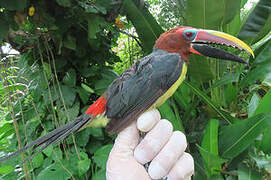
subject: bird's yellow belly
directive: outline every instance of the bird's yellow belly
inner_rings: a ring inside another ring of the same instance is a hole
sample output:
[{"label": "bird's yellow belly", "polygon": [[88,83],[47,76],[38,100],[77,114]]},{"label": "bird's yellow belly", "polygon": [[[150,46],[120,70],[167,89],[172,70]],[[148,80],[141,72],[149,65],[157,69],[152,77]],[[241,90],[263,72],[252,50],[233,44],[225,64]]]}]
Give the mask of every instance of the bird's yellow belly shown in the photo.
[{"label": "bird's yellow belly", "polygon": [[169,91],[167,91],[158,99],[157,100],[151,107],[150,109],[153,109],[158,107],[164,103],[167,99],[171,97],[183,81],[184,80],[186,75],[187,69],[186,63],[183,64],[182,72],[180,76],[176,82],[167,90]]}]

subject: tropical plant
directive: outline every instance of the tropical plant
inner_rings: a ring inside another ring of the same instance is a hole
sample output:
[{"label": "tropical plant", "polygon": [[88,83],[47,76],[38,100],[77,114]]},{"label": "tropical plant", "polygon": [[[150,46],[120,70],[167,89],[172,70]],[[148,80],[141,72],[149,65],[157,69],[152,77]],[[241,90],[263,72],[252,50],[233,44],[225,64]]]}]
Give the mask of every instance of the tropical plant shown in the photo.
[{"label": "tropical plant", "polygon": [[[194,157],[196,170],[194,179],[253,179],[270,178],[271,164],[270,154],[271,150],[271,134],[268,130],[271,124],[270,104],[271,100],[270,80],[271,44],[270,32],[271,28],[271,4],[269,0],[261,0],[250,10],[243,10],[247,0],[225,0],[219,3],[214,0],[205,1],[189,0],[175,0],[170,2],[181,6],[168,14],[172,5],[162,6],[164,2],[149,0],[147,5],[138,0],[107,1],[103,0],[67,0],[45,1],[12,0],[0,2],[0,41],[9,43],[21,53],[17,62],[12,62],[10,66],[0,67],[10,75],[3,74],[1,78],[2,100],[9,102],[0,106],[5,113],[1,113],[3,121],[0,122],[0,157],[31,141],[75,117],[102,93],[116,75],[111,69],[115,69],[119,73],[124,70],[121,66],[133,61],[128,51],[121,52],[117,46],[117,40],[120,36],[123,41],[118,41],[124,44],[130,43],[129,47],[140,57],[150,52],[157,37],[168,27],[182,25],[224,31],[239,37],[255,48],[255,58],[250,57],[249,66],[213,60],[214,59],[195,56],[190,57],[188,77],[169,101],[159,108],[163,117],[171,121],[175,130],[181,130],[186,134],[189,144],[188,150]],[[108,136],[101,128],[87,129],[69,138],[64,142],[53,147],[49,147],[23,166],[21,162],[25,160],[25,156],[14,158],[0,165],[0,173],[4,179],[32,178],[43,179],[105,179],[105,165],[114,137]],[[148,9],[153,5],[163,8],[160,14],[154,12],[155,19]],[[124,33],[138,42],[128,42]],[[13,75],[24,78],[17,78],[10,82],[9,76]],[[169,17],[180,24],[167,23]],[[9,72],[14,65],[20,68],[15,71]],[[24,94],[14,96],[18,90]],[[20,90],[19,83],[25,84]],[[248,60],[247,54],[240,52]],[[15,169],[16,164],[23,168]],[[135,30],[137,34],[130,34]],[[116,53],[122,57],[117,58]],[[32,156],[30,151],[27,156]]]}]

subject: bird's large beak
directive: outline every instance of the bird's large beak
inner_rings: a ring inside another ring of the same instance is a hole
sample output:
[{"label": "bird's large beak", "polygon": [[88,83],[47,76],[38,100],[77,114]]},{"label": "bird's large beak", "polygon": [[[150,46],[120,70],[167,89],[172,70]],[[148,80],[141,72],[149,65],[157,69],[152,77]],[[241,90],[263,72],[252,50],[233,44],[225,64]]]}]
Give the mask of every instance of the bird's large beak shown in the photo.
[{"label": "bird's large beak", "polygon": [[254,58],[254,54],[251,48],[245,43],[239,39],[235,37],[225,33],[217,31],[209,30],[198,30],[197,34],[195,38],[192,42],[191,49],[190,48],[191,53],[195,53],[201,55],[216,58],[222,59],[229,60],[241,63],[248,63],[236,55],[233,54],[221,49],[212,46],[212,44],[215,44],[237,48],[241,50],[244,50],[251,54]]}]

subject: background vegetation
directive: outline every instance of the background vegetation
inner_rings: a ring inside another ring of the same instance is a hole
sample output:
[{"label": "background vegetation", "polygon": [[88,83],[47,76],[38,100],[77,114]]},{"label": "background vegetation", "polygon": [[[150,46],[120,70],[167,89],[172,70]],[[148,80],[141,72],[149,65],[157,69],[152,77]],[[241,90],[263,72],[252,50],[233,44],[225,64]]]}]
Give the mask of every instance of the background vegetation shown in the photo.
[{"label": "background vegetation", "polygon": [[[173,124],[175,130],[181,130],[186,134],[189,144],[187,151],[194,156],[196,170],[194,179],[270,179],[271,167],[271,134],[269,130],[271,126],[271,75],[271,40],[270,36],[271,24],[271,1],[261,0],[248,9],[244,7],[248,0],[225,0],[218,2],[214,0],[203,1],[193,0],[170,0],[166,1],[150,0],[146,1],[134,0],[51,0],[10,0],[0,2],[0,39],[1,43],[0,110],[1,117],[0,126],[0,158],[31,141],[73,119],[85,110],[105,89],[111,81],[137,59],[151,52],[155,41],[163,31],[176,26],[185,25],[201,28],[223,31],[239,37],[254,48],[256,57],[253,59],[246,54],[232,49],[231,50],[249,60],[249,66],[196,56],[191,57],[187,78],[171,99],[159,109],[163,117],[169,119]],[[22,166],[22,161],[34,154],[31,151],[0,164],[0,179],[105,179],[105,164],[114,139],[99,128],[89,128],[38,154],[29,162]],[[3,53],[3,47],[8,44],[18,51],[19,55],[12,56]]]}]

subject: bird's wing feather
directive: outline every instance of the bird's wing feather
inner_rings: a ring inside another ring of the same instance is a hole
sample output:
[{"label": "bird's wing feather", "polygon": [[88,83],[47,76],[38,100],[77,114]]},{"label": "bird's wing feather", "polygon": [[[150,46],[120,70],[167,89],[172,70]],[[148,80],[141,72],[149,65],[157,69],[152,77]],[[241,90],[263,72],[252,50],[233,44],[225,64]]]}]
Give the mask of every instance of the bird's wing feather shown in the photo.
[{"label": "bird's wing feather", "polygon": [[120,75],[109,87],[106,93],[107,104],[106,107],[106,116],[111,119],[106,128],[107,132],[112,133],[119,132],[133,121],[138,118],[140,114],[141,114],[150,108],[156,101],[160,97],[177,81],[181,74],[182,70],[183,62],[178,54],[172,53],[168,53],[161,50],[157,50],[148,56],[140,60],[135,64]]}]

